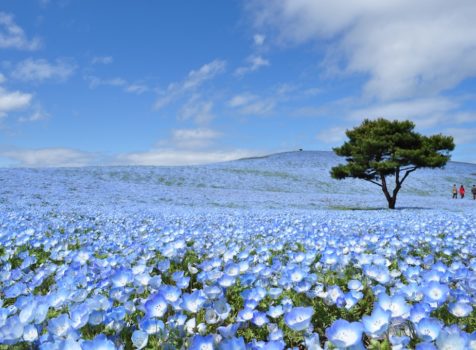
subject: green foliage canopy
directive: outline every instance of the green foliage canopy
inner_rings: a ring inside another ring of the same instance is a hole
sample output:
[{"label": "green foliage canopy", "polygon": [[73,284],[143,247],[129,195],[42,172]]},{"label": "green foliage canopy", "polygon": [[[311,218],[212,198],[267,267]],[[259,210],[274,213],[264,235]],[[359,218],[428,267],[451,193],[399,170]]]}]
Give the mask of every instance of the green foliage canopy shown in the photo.
[{"label": "green foliage canopy", "polygon": [[[336,154],[346,158],[347,163],[331,168],[331,176],[336,179],[357,178],[371,182],[381,187],[389,203],[390,208],[394,209],[397,195],[403,183],[410,173],[420,168],[442,168],[450,158],[450,153],[455,147],[452,137],[440,134],[429,136],[422,135],[414,131],[415,125],[412,121],[390,121],[383,118],[375,120],[364,120],[361,125],[346,131],[348,139],[342,146],[333,149]],[[392,195],[389,191],[386,177],[395,176],[395,184]]]}]

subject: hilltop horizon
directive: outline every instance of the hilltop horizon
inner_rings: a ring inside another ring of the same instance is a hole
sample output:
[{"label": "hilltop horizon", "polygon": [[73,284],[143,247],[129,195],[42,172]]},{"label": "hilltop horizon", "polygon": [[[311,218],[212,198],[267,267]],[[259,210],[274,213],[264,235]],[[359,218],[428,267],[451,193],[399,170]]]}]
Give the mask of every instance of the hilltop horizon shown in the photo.
[{"label": "hilltop horizon", "polygon": [[[295,149],[297,150],[283,150],[270,153],[262,153],[250,156],[218,161],[213,161],[204,163],[192,164],[163,165],[145,164],[121,164],[117,163],[105,164],[78,165],[68,166],[37,166],[33,167],[25,166],[17,166],[13,165],[9,166],[0,166],[0,169],[51,169],[72,168],[109,167],[160,167],[164,168],[171,167],[187,167],[206,166],[218,164],[229,163],[240,161],[246,161],[278,157],[282,155],[297,153],[297,154],[302,153],[304,154],[309,153],[313,153],[320,154],[318,153],[332,154],[335,158],[340,160],[343,164],[345,161],[345,157],[337,156],[334,151],[330,150]],[[458,163],[472,165],[476,166],[476,162],[468,162],[451,159],[448,163]]]},{"label": "hilltop horizon", "polygon": [[[142,166],[55,168],[0,168],[0,180],[3,189],[0,193],[4,205],[17,206],[17,202],[40,210],[52,205],[61,208],[65,201],[79,210],[93,210],[97,207],[110,208],[114,211],[128,211],[132,205],[146,211],[164,208],[181,210],[185,208],[200,211],[212,209],[247,210],[312,210],[345,208],[364,209],[386,208],[385,198],[378,187],[363,180],[349,179],[340,181],[332,179],[329,173],[331,168],[343,160],[329,151],[294,151],[247,159],[193,166]],[[443,208],[452,211],[475,206],[476,202],[469,199],[454,201],[450,199],[452,185],[463,183],[468,187],[476,183],[476,165],[450,161],[443,169],[419,169],[406,180],[396,206],[416,208]]]}]

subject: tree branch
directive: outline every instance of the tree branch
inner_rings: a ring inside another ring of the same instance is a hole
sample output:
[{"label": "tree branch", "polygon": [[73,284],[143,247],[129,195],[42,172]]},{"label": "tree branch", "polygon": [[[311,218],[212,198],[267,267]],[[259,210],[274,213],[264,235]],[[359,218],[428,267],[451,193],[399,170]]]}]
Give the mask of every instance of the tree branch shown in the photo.
[{"label": "tree branch", "polygon": [[400,189],[401,185],[400,181],[399,183],[400,173],[400,169],[398,166],[395,170],[395,187],[393,192],[393,196],[396,197],[396,195]]},{"label": "tree branch", "polygon": [[379,187],[383,187],[381,186],[383,185],[375,181],[368,179],[363,179],[366,181],[370,182],[379,186]]},{"label": "tree branch", "polygon": [[418,168],[415,166],[408,166],[410,167],[400,169],[400,171],[414,170]]},{"label": "tree branch", "polygon": [[401,181],[400,180],[400,185],[401,185],[411,172],[415,171],[418,168],[416,167],[415,167],[411,169],[406,171],[406,172]]}]

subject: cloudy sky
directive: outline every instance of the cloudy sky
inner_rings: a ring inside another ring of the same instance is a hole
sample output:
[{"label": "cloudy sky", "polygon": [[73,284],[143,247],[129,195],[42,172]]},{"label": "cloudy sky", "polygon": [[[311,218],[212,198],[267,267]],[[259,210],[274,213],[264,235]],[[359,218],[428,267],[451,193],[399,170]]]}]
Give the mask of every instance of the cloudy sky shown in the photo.
[{"label": "cloudy sky", "polygon": [[344,131],[357,125],[365,118],[412,119],[423,134],[441,133],[454,135],[457,145],[453,160],[476,162],[476,2],[472,0],[360,0],[356,1],[286,0],[176,0],[172,1],[10,0],[0,4],[0,166],[71,166],[113,164],[170,165],[203,163],[296,149],[328,150],[344,141]]}]

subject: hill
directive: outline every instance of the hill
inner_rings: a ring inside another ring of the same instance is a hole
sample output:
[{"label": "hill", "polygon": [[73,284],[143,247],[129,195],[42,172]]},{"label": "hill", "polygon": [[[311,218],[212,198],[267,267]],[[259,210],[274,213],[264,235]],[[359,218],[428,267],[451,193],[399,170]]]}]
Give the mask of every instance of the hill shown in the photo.
[{"label": "hill", "polygon": [[[378,187],[365,181],[351,179],[340,181],[331,179],[329,173],[331,167],[343,161],[332,152],[314,151],[276,153],[268,156],[198,166],[164,167],[140,166],[26,169],[0,169],[0,210],[10,210],[14,208],[29,208],[33,210],[51,209],[79,211],[85,212],[99,208],[107,208],[116,212],[139,210],[157,211],[219,208],[266,210],[365,209],[386,208],[386,202]],[[444,169],[432,170],[423,169],[414,173],[407,179],[397,201],[397,207],[460,210],[476,206],[476,202],[469,199],[455,201],[450,199],[452,183],[463,184],[469,190],[476,181],[476,165],[450,161]]]}]

